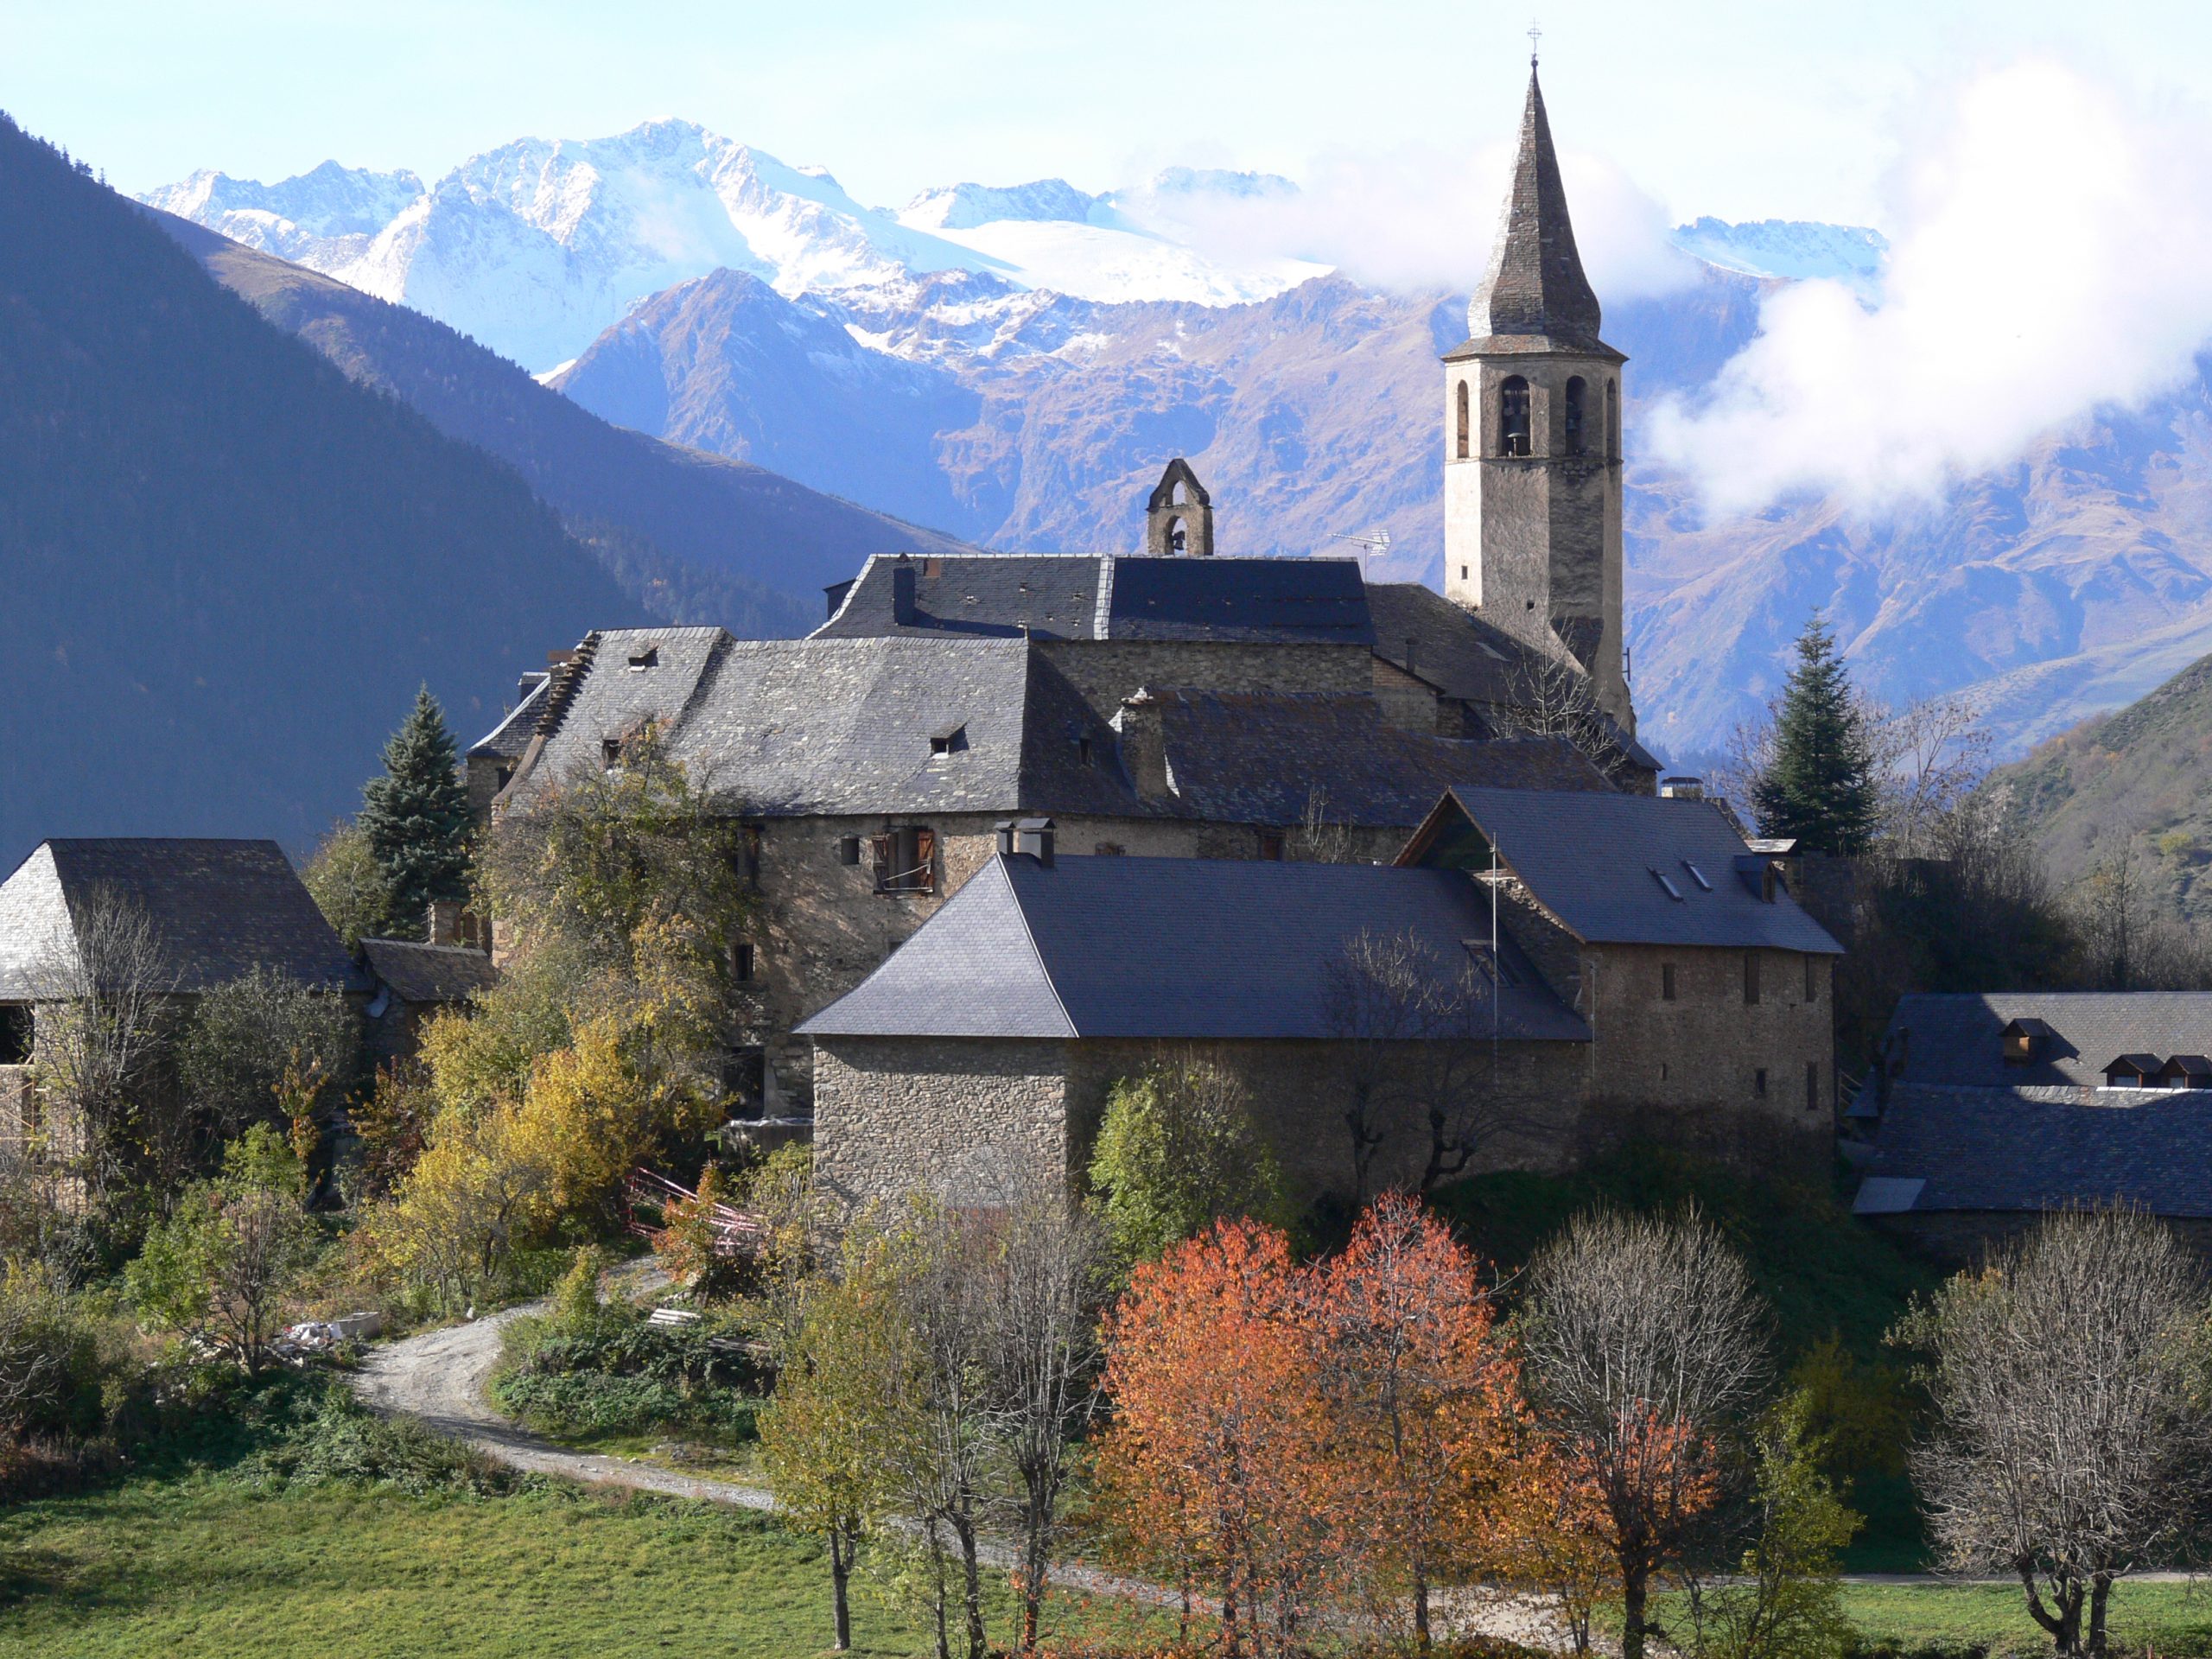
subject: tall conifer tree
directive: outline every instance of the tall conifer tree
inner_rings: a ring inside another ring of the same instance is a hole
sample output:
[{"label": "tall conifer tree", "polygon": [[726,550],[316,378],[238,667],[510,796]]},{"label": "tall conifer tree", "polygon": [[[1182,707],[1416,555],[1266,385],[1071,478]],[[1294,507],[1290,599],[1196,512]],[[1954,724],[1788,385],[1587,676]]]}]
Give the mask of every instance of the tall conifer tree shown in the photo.
[{"label": "tall conifer tree", "polygon": [[1831,632],[1816,609],[1796,642],[1797,662],[1788,681],[1776,720],[1773,759],[1752,786],[1752,804],[1763,836],[1796,838],[1805,849],[1842,855],[1862,853],[1873,837],[1879,811],[1869,738]]},{"label": "tall conifer tree", "polygon": [[413,709],[385,750],[385,776],[372,779],[364,788],[364,805],[358,820],[391,896],[388,925],[398,937],[420,938],[424,931],[429,905],[435,899],[464,899],[468,893],[470,817],[467,785],[458,772],[457,747],[436,701],[425,686],[420,690]]}]

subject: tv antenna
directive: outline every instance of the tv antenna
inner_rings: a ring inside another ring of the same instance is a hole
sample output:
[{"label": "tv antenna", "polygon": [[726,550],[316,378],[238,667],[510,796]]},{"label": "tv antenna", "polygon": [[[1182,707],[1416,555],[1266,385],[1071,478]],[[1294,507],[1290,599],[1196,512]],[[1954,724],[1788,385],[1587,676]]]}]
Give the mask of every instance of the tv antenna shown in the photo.
[{"label": "tv antenna", "polygon": [[1364,577],[1369,559],[1387,553],[1392,543],[1392,539],[1387,529],[1357,533],[1338,533],[1332,540],[1353,544],[1360,550],[1359,557],[1362,573]]}]

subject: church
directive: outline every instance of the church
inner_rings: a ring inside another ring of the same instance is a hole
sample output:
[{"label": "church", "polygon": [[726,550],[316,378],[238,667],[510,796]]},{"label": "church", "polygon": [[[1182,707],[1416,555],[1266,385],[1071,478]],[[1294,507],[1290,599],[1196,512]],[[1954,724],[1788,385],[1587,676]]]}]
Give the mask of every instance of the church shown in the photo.
[{"label": "church", "polygon": [[[613,770],[647,731],[745,830],[755,919],[728,1033],[728,1096],[734,1117],[823,1123],[821,1056],[839,1011],[897,966],[903,983],[932,960],[960,964],[954,976],[894,999],[902,1008],[965,1007],[995,977],[990,956],[1016,937],[1009,879],[1041,904],[1071,884],[1007,877],[1009,863],[1047,847],[1055,868],[1085,871],[1080,913],[1110,918],[1122,883],[1151,883],[1172,950],[1178,880],[1288,883],[1237,889],[1230,910],[1285,904],[1351,925],[1370,895],[1450,891],[1432,924],[1459,939],[1468,875],[1392,870],[1446,801],[1625,797],[1661,815],[1636,831],[1679,884],[1693,853],[1740,885],[1741,842],[1713,843],[1713,805],[1659,798],[1656,762],[1637,742],[1624,638],[1620,354],[1601,340],[1599,304],[1580,266],[1539,86],[1531,74],[1512,186],[1491,266],[1470,308],[1470,338],[1443,357],[1444,587],[1370,582],[1354,557],[1236,557],[1235,506],[1173,457],[1146,499],[1143,543],[1129,552],[878,556],[827,594],[823,623],[802,640],[739,640],[714,627],[595,631],[522,683],[515,711],[467,754],[473,799],[486,815],[528,810],[534,793],[581,769]],[[1561,923],[1554,894],[1540,949],[1505,940],[1492,967],[1524,976],[1513,998],[1547,1059],[1530,1077],[1586,1077],[1599,969],[1577,953],[1608,943]],[[1769,1065],[1732,1067],[1725,1087],[1670,1071],[1667,1093],[1757,1102],[1827,1059],[1801,1020]],[[1727,952],[1774,949],[1823,963],[1833,944],[1764,911],[1683,944]],[[1758,971],[1731,964],[1668,976],[1734,985]],[[953,916],[951,905],[978,878],[1001,899]],[[958,1019],[899,1035],[929,1043],[959,1036]],[[1795,1123],[1828,1084],[1789,1085]],[[1781,970],[1809,1002],[1825,970]],[[1646,916],[1643,944],[1669,944],[1672,922]],[[1185,950],[1243,952],[1232,932]],[[953,933],[1001,925],[992,948]],[[1590,829],[1590,857],[1623,855]]]}]

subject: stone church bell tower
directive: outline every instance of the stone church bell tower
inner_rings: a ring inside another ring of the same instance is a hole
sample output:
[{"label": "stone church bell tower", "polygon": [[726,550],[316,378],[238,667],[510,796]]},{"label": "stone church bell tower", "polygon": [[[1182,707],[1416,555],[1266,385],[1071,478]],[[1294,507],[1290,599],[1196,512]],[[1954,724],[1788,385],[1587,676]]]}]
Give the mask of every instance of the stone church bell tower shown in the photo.
[{"label": "stone church bell tower", "polygon": [[1533,60],[1513,179],[1490,269],[1469,308],[1471,338],[1446,355],[1446,594],[1543,652],[1569,654],[1587,673],[1600,705],[1631,736],[1635,728],[1624,662],[1620,372],[1626,357],[1599,339],[1601,308],[1580,264]]}]

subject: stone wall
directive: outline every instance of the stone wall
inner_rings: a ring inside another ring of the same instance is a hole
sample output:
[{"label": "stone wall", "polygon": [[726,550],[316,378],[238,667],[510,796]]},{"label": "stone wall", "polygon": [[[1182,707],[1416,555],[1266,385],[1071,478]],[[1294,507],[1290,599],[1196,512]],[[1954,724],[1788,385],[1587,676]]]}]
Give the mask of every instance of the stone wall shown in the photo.
[{"label": "stone wall", "polygon": [[825,1188],[848,1204],[891,1197],[921,1186],[957,1203],[988,1203],[1038,1178],[1066,1179],[1071,1173],[1066,1104],[1066,1044],[1047,1040],[882,1039],[841,1037],[821,1039],[816,1058],[815,1169]]},{"label": "stone wall", "polygon": [[[1738,1113],[1822,1137],[1833,1132],[1835,1089],[1832,1021],[1833,958],[1783,951],[1646,945],[1585,947],[1580,1011],[1592,1026],[1589,1096],[1636,1102],[1650,1109]],[[1759,1001],[1746,1002],[1745,963],[1750,954],[1758,959]],[[1675,996],[1665,997],[1666,969],[1672,964]],[[1808,1103],[1808,1067],[1817,1083]]]}]

